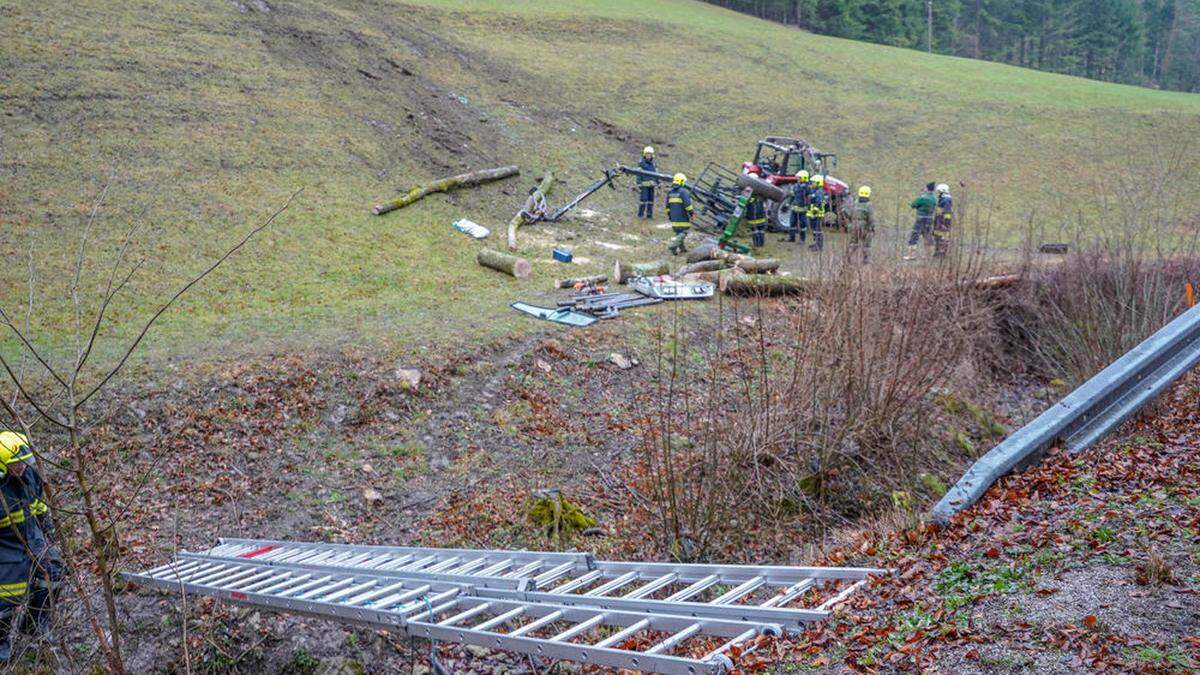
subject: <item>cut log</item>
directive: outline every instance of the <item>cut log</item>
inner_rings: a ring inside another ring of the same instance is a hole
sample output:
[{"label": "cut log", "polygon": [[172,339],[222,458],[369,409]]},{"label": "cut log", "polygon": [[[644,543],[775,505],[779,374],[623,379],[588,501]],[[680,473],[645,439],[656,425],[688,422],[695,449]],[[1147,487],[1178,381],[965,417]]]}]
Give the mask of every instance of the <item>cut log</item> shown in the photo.
[{"label": "cut log", "polygon": [[707,272],[695,272],[684,275],[682,279],[689,281],[703,281],[716,284],[720,289],[724,279],[745,274],[737,268],[728,268],[723,270]]},{"label": "cut log", "polygon": [[768,274],[777,272],[781,264],[779,260],[766,258],[760,259],[747,258],[736,261],[735,266],[747,273],[752,274]]},{"label": "cut log", "polygon": [[692,273],[703,272],[713,272],[730,267],[730,262],[723,260],[704,260],[683,266],[676,274],[680,276]]},{"label": "cut log", "polygon": [[709,260],[719,260],[734,261],[749,258],[749,256],[744,255],[722,249],[716,244],[704,244],[694,249],[687,254],[687,263],[694,263]]},{"label": "cut log", "polygon": [[449,191],[454,189],[478,185],[483,183],[501,179],[519,174],[519,168],[514,165],[470,172],[443,178],[423,186],[415,187],[399,198],[377,205],[373,209],[374,215],[382,215],[391,211],[405,207],[417,201],[430,194]]},{"label": "cut log", "polygon": [[803,294],[816,287],[818,283],[810,279],[795,277],[755,275],[731,275],[720,279],[720,290],[728,295],[754,297],[771,297]]},{"label": "cut log", "polygon": [[559,279],[555,281],[555,288],[561,289],[572,288],[578,285],[582,285],[586,286],[605,283],[608,279],[608,275],[597,275],[591,276],[573,278]]},{"label": "cut log", "polygon": [[718,244],[704,244],[695,248],[688,252],[686,259],[689,264],[714,259],[712,253],[719,250]]},{"label": "cut log", "polygon": [[477,255],[477,261],[479,265],[503,272],[520,279],[528,278],[532,270],[532,264],[526,259],[489,249],[481,249]]},{"label": "cut log", "polygon": [[670,266],[668,262],[661,260],[647,263],[633,264],[616,261],[614,265],[614,272],[611,278],[618,284],[624,284],[631,278],[642,276],[657,276],[670,274]]},{"label": "cut log", "polygon": [[538,186],[531,191],[523,207],[509,222],[507,243],[509,250],[517,249],[516,240],[516,232],[519,227],[530,222],[536,222],[544,213],[546,196],[551,192],[554,181],[552,172],[546,172]]}]

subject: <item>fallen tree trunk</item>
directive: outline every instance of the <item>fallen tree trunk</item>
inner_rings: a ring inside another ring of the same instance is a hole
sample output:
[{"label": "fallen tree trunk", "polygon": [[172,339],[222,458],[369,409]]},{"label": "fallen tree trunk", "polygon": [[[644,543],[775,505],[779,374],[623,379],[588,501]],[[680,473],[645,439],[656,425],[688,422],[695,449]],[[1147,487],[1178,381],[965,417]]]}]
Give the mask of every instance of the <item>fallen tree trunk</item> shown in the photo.
[{"label": "fallen tree trunk", "polygon": [[730,266],[729,262],[722,260],[703,260],[701,261],[685,265],[676,273],[680,276],[693,273],[702,272],[712,272],[724,269]]},{"label": "fallen tree trunk", "polygon": [[755,275],[732,275],[726,277],[722,277],[720,281],[720,290],[728,295],[748,297],[772,297],[803,294],[816,287],[819,283],[810,279],[795,277]]},{"label": "fallen tree trunk", "polygon": [[614,265],[614,272],[611,278],[618,284],[624,284],[631,278],[642,276],[657,276],[670,274],[670,266],[668,262],[661,260],[647,263],[633,264],[616,261]]},{"label": "fallen tree trunk", "polygon": [[735,261],[735,266],[747,273],[752,274],[767,274],[777,272],[780,266],[780,260],[767,258],[761,259],[748,258]]},{"label": "fallen tree trunk", "polygon": [[717,271],[699,272],[688,273],[682,277],[683,280],[692,281],[702,281],[716,284],[720,289],[725,279],[741,275],[745,273],[736,268],[729,268]]},{"label": "fallen tree trunk", "polygon": [[537,220],[543,213],[545,206],[545,199],[552,189],[554,180],[552,172],[547,172],[539,184],[529,195],[523,207],[510,221],[508,228],[508,236],[507,243],[509,250],[516,250],[516,231],[520,226]]},{"label": "fallen tree trunk", "polygon": [[532,270],[532,264],[526,259],[489,249],[481,249],[477,255],[477,261],[479,265],[502,272],[521,279],[528,278]]},{"label": "fallen tree trunk", "polygon": [[441,192],[447,192],[454,189],[472,186],[501,179],[519,174],[519,168],[516,165],[480,170],[443,178],[424,186],[414,187],[405,195],[390,201],[377,205],[373,209],[374,215],[381,215],[407,206],[430,194]]},{"label": "fallen tree trunk", "polygon": [[605,283],[608,279],[608,275],[596,275],[583,277],[560,279],[556,280],[555,284],[555,288],[561,289],[572,288],[578,285],[582,285],[586,286]]}]

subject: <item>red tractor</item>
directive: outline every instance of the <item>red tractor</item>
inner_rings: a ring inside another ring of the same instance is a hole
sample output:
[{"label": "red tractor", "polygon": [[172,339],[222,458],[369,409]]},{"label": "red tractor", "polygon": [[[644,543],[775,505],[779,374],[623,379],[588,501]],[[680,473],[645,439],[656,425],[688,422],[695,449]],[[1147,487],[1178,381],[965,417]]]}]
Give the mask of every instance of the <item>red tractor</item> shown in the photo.
[{"label": "red tractor", "polygon": [[[795,174],[802,170],[807,170],[811,176],[823,175],[825,179],[825,190],[829,197],[829,213],[836,214],[834,219],[827,218],[827,224],[842,226],[846,221],[846,209],[849,205],[849,185],[831,175],[837,168],[837,154],[823,152],[805,141],[793,138],[771,136],[758,141],[753,161],[743,163],[742,171],[760,178],[789,191],[796,180]],[[790,210],[787,203],[772,201],[767,203],[770,223],[778,229],[787,229],[790,225]]]}]

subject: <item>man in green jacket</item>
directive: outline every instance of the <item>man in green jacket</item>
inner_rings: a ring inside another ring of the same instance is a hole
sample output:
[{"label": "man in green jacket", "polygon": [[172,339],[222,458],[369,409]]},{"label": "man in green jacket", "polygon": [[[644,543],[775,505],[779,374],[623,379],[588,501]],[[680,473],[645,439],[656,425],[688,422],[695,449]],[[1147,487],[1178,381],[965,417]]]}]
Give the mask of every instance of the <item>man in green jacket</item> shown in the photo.
[{"label": "man in green jacket", "polygon": [[908,242],[909,248],[909,255],[904,256],[904,260],[914,260],[916,256],[916,247],[922,240],[928,245],[933,244],[932,230],[935,211],[937,207],[937,198],[934,192],[935,184],[931,182],[926,185],[926,191],[911,202],[909,207],[916,211],[916,216]]}]

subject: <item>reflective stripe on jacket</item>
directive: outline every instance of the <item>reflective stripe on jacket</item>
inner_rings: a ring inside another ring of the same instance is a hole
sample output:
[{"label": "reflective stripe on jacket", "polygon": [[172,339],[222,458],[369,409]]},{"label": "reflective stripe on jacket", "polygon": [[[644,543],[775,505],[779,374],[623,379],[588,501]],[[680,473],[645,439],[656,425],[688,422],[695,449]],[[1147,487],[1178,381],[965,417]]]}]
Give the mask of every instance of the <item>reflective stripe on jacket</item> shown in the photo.
[{"label": "reflective stripe on jacket", "polygon": [[690,191],[685,186],[674,186],[667,194],[666,203],[668,211],[668,219],[673,225],[690,226],[693,209]]},{"label": "reflective stripe on jacket", "polygon": [[755,198],[751,198],[747,206],[746,217],[746,223],[750,226],[759,226],[767,221],[765,207],[761,199]]}]

